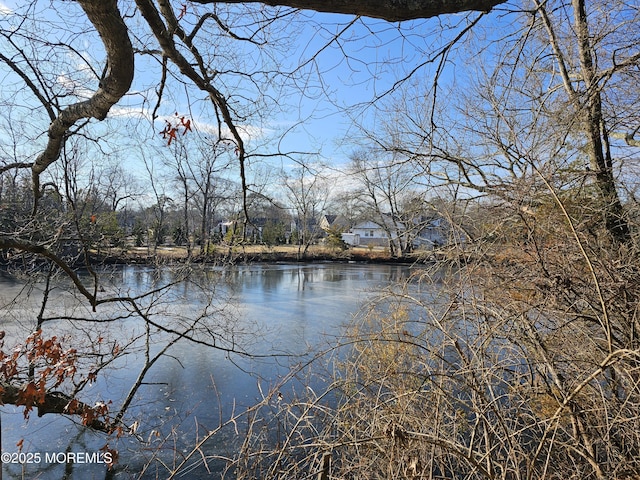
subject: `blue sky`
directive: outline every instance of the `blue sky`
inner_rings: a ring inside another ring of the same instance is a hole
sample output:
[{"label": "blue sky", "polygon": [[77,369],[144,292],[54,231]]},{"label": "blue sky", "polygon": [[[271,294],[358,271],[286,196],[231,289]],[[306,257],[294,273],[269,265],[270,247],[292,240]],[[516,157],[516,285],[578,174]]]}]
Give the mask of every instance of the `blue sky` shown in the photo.
[{"label": "blue sky", "polygon": [[[439,58],[432,62],[435,53],[467,24],[468,15],[451,15],[444,19],[436,19],[395,24],[373,19],[360,19],[351,24],[353,17],[327,14],[312,14],[310,24],[321,23],[327,30],[314,34],[317,27],[313,26],[300,34],[301,43],[309,42],[302,52],[303,57],[313,54],[319,50],[332,32],[342,32],[340,38],[322,50],[318,58],[323,80],[328,90],[328,97],[322,96],[316,101],[306,100],[301,108],[313,117],[300,129],[301,133],[292,143],[301,142],[316,138],[322,145],[322,152],[327,160],[342,163],[351,150],[358,147],[358,131],[353,121],[371,124],[375,123],[376,109],[369,104],[373,99],[391,92],[399,80],[405,78],[412,72],[414,82],[424,82],[426,89],[434,74]],[[442,74],[441,82],[445,84],[452,81],[455,70],[455,64],[447,64]],[[389,93],[383,101],[390,101],[393,95]],[[471,14],[472,19],[478,14]]]},{"label": "blue sky", "polygon": [[[279,33],[288,35],[286,49],[271,60],[261,47],[237,47],[238,43],[213,46],[239,68],[243,65],[261,69],[261,58],[284,64],[286,70],[304,62],[304,85],[288,86],[281,91],[272,86],[264,88],[263,93],[271,94],[281,102],[281,107],[269,111],[267,103],[263,111],[258,103],[255,112],[264,114],[238,121],[256,154],[286,151],[317,153],[303,159],[319,159],[339,166],[347,162],[349,153],[359,147],[358,123],[374,126],[377,116],[385,113],[367,103],[391,90],[398,81],[413,72],[412,81],[429,86],[439,59],[432,57],[478,13],[451,15],[433,20],[406,22],[400,24],[371,19],[356,19],[350,16],[304,12],[283,27]],[[164,96],[159,118],[153,126],[148,121],[155,102],[155,90],[160,77],[157,62],[149,57],[137,56],[136,76],[131,93],[112,109],[110,116],[124,123],[116,133],[122,145],[140,143],[157,146],[163,144],[158,132],[164,127],[164,120],[176,121],[175,113],[189,117],[201,131],[208,131],[213,123],[214,113],[210,104],[202,100],[204,95],[191,86],[172,81]],[[82,76],[80,70],[73,72],[61,69],[57,83],[75,90],[76,98],[90,95],[92,90],[77,83]],[[251,96],[256,94],[256,87],[245,84],[230,75],[217,86],[226,94],[248,93],[247,108],[251,108]],[[100,69],[103,57],[102,46],[96,38],[80,37],[74,46],[96,60],[95,68]],[[441,83],[451,82],[456,71],[462,68],[461,61],[452,54],[441,76]],[[20,3],[6,0],[0,4],[0,15],[16,7]],[[286,158],[274,158],[270,161],[275,167],[291,165],[292,161]],[[112,132],[112,122],[94,126],[94,132]],[[46,18],[48,2],[40,2],[39,7]],[[62,8],[78,8],[77,4],[64,2]],[[65,69],[72,69],[73,61],[81,69],[75,58]],[[382,102],[392,101],[391,93]],[[282,77],[274,79],[276,86]]]}]

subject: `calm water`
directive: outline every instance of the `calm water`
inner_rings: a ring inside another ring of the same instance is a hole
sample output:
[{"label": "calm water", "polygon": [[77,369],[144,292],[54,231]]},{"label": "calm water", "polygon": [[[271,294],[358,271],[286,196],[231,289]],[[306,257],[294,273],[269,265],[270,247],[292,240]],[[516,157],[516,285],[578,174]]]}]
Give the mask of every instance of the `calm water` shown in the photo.
[{"label": "calm water", "polygon": [[[189,451],[197,439],[233,414],[254,403],[289,372],[292,366],[303,364],[313,354],[334,344],[343,326],[375,294],[392,283],[408,278],[409,267],[388,265],[313,264],[309,265],[260,265],[222,269],[212,268],[194,273],[192,282],[182,284],[151,298],[140,301],[161,327],[178,329],[202,316],[201,324],[209,330],[200,329],[193,335],[223,348],[249,352],[257,357],[246,356],[183,340],[174,345],[150,370],[124,418],[127,425],[137,422],[137,438],[127,437],[109,442],[119,450],[120,456],[115,478],[138,478],[143,467],[156,456],[168,462]],[[52,292],[51,311],[83,318],[113,318],[109,324],[51,320],[42,328],[50,334],[68,334],[81,341],[82,336],[96,338],[97,331],[105,341],[120,345],[137,338],[131,345],[132,354],[121,357],[102,373],[98,381],[84,392],[96,399],[113,400],[111,411],[116,411],[137,377],[144,360],[146,333],[144,323],[137,318],[114,318],[119,311],[107,306],[94,314],[78,306],[78,301],[62,287]],[[60,452],[96,452],[107,442],[104,435],[84,429],[72,420],[51,414],[38,418],[35,411],[27,423],[23,419],[22,411],[8,406],[1,406],[3,452],[17,452],[16,443],[23,439],[23,452],[46,454]],[[41,285],[27,286],[14,278],[3,276],[0,280],[1,329],[6,331],[5,349],[23,332],[33,328],[41,295]],[[105,478],[105,465],[85,463],[64,464],[46,463],[42,457],[39,462],[23,466],[17,464],[3,465],[3,479],[16,478]],[[129,265],[109,272],[104,294],[126,293],[133,296],[151,287],[167,284],[176,278],[176,272]],[[205,445],[206,452],[223,455],[233,447],[236,435],[233,429],[226,429]],[[152,328],[149,346],[150,355],[161,350],[170,335]],[[211,476],[203,466],[195,466],[186,478],[216,478],[214,461]],[[144,478],[165,478],[167,472],[154,461],[145,473]],[[286,395],[302,385],[295,379],[280,388]],[[314,368],[321,369],[328,359],[314,363]],[[32,303],[22,302],[29,293]]]}]

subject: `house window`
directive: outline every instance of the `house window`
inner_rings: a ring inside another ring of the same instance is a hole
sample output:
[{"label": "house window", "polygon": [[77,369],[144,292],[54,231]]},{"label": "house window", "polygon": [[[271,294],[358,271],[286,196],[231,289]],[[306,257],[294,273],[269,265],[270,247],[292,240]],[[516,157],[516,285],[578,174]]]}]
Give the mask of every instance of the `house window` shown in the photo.
[{"label": "house window", "polygon": [[374,236],[374,231],[372,230],[369,231],[369,236],[372,237]]}]

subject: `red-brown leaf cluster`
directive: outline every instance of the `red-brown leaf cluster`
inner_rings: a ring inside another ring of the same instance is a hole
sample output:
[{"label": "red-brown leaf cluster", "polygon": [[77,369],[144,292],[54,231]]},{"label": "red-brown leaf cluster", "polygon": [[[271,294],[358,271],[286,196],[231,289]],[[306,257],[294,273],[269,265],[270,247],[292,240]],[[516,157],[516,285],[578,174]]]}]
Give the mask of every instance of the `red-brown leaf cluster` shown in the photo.
[{"label": "red-brown leaf cluster", "polygon": [[172,141],[176,139],[178,134],[182,127],[182,136],[186,135],[187,132],[192,131],[191,120],[186,118],[183,116],[178,116],[177,111],[175,114],[176,122],[172,122],[168,120],[165,120],[165,128],[159,133],[162,135],[163,139],[167,140],[167,146],[171,145]]}]

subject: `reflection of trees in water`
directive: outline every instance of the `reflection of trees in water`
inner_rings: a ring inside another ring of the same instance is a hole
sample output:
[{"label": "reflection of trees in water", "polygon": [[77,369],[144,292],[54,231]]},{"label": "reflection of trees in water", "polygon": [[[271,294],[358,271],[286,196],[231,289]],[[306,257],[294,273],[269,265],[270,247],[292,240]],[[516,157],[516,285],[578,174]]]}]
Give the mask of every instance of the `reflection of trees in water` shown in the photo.
[{"label": "reflection of trees in water", "polygon": [[[119,436],[131,434],[131,424],[140,425],[144,409],[153,397],[154,382],[148,376],[167,358],[177,361],[172,352],[179,343],[190,342],[210,347],[217,351],[242,352],[244,339],[251,335],[247,328],[234,330],[232,322],[225,310],[225,301],[212,283],[203,284],[188,276],[183,266],[175,270],[165,267],[161,269],[146,268],[138,270],[79,273],[78,281],[100,279],[99,298],[94,309],[86,307],[66,280],[53,275],[54,269],[45,272],[40,283],[34,279],[34,288],[17,287],[11,298],[3,298],[15,307],[20,306],[30,319],[34,319],[38,330],[29,336],[24,347],[2,357],[3,400],[23,406],[26,415],[33,408],[39,414],[62,414],[77,418],[79,423],[104,432],[100,447],[117,444]],[[31,331],[34,323],[26,321],[20,324],[12,322],[10,336],[3,339],[3,350]],[[154,421],[148,422],[138,432],[146,433]]]},{"label": "reflection of trees in water", "polygon": [[[262,399],[256,384],[259,378],[266,393],[289,372],[289,364],[308,361],[313,345],[324,345],[323,335],[356,308],[357,300],[349,292],[365,289],[369,276],[342,265],[302,266],[277,266],[259,265],[224,269],[205,267],[192,269],[187,279],[179,269],[125,266],[100,271],[105,295],[125,294],[133,297],[155,289],[157,294],[138,298],[137,305],[141,312],[132,311],[123,316],[118,308],[100,306],[96,312],[80,307],[77,298],[66,290],[65,282],[52,282],[47,311],[53,318],[45,317],[43,325],[52,329],[75,345],[94,345],[92,349],[82,348],[82,371],[91,371],[101,365],[99,375],[76,394],[87,402],[111,400],[109,418],[122,428],[123,437],[93,436],[98,448],[107,443],[121,452],[117,472],[132,472],[148,463],[173,461],[177,451],[187,451],[194,446],[196,424],[200,436],[237,414],[236,423],[223,427],[203,448],[212,458],[224,451],[227,459],[240,450],[238,433],[255,420],[239,414]],[[28,291],[17,281],[14,296],[31,318],[37,315],[42,288],[36,284]],[[281,393],[304,391],[309,381],[304,375],[281,386]],[[5,440],[20,435],[15,421],[10,429],[5,420]],[[275,308],[278,328],[272,328],[272,318],[254,313]],[[372,278],[384,278],[388,268],[369,266],[377,271]],[[37,429],[43,421],[34,416],[27,425]],[[68,443],[59,448],[76,448],[78,443]],[[299,282],[319,288],[300,289]],[[58,429],[50,429],[50,435],[58,437]],[[225,461],[219,458],[213,462],[220,467]],[[314,381],[315,388],[322,389],[322,382]],[[188,338],[175,334],[185,331]]]}]

